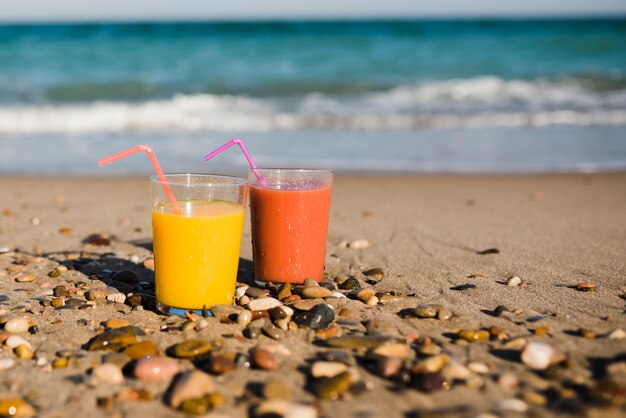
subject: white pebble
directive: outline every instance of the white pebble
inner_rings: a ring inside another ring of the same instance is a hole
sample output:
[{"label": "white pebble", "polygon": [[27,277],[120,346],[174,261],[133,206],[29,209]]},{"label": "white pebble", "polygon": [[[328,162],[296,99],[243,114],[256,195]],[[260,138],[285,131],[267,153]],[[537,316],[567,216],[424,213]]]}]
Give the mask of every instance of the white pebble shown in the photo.
[{"label": "white pebble", "polygon": [[245,285],[244,285],[236,288],[235,293],[235,297],[238,298],[239,298],[244,295],[247,290],[249,286]]},{"label": "white pebble", "polygon": [[316,361],[311,368],[311,375],[316,378],[325,377],[333,377],[347,370],[348,366],[344,363],[329,361]]},{"label": "white pebble", "polygon": [[29,326],[29,322],[26,318],[20,317],[12,318],[7,321],[4,326],[4,329],[9,332],[15,334],[19,334],[28,331]]},{"label": "white pebble", "polygon": [[526,412],[528,408],[527,404],[523,401],[519,399],[512,398],[510,399],[504,399],[498,400],[495,407],[497,411],[502,412],[517,412],[522,413]]},{"label": "white pebble", "polygon": [[118,303],[124,303],[126,299],[126,297],[124,294],[120,293],[112,293],[106,297],[107,300],[112,301]]},{"label": "white pebble", "polygon": [[334,292],[332,292],[331,296],[335,298],[347,298],[343,293],[336,291]]},{"label": "white pebble", "polygon": [[480,374],[486,374],[490,372],[490,369],[486,364],[478,362],[472,362],[468,364],[469,371],[470,370],[475,373]]},{"label": "white pebble", "polygon": [[136,264],[138,264],[140,260],[140,259],[138,255],[131,255],[129,259],[132,262]]},{"label": "white pebble", "polygon": [[371,306],[375,306],[378,304],[379,300],[380,299],[376,296],[371,296],[366,302],[367,305]]},{"label": "white pebble", "polygon": [[98,366],[93,369],[92,374],[99,382],[108,383],[121,383],[124,379],[123,374],[119,366],[115,364],[111,363],[105,363]]},{"label": "white pebble", "polygon": [[2,254],[7,253],[11,251],[11,249],[7,247],[0,247],[0,254]]},{"label": "white pebble", "polygon": [[626,333],[621,329],[617,329],[608,334],[607,338],[613,340],[620,340],[625,338],[626,337]]},{"label": "white pebble", "polygon": [[368,240],[364,239],[358,239],[350,242],[348,245],[349,248],[360,250],[361,249],[365,249],[370,247],[370,244]]},{"label": "white pebble", "polygon": [[515,276],[512,277],[506,280],[506,285],[511,287],[515,287],[520,285],[521,284],[521,280],[519,277]]},{"label": "white pebble", "polygon": [[261,298],[252,300],[248,303],[249,310],[267,310],[277,306],[281,306],[283,304],[278,300],[270,297]]},{"label": "white pebble", "polygon": [[20,345],[26,345],[27,347],[32,349],[31,345],[28,341],[21,337],[17,335],[12,335],[5,340],[5,345],[6,345],[12,349],[16,348]]},{"label": "white pebble", "polygon": [[42,367],[48,365],[49,363],[48,359],[45,357],[38,357],[36,363],[37,366]]},{"label": "white pebble", "polygon": [[555,350],[549,345],[540,343],[530,342],[526,346],[522,352],[521,357],[522,362],[532,369],[539,370],[545,369],[551,365],[556,355]]},{"label": "white pebble", "polygon": [[14,359],[8,358],[0,358],[0,370],[6,370],[11,368],[15,366],[16,362]]}]

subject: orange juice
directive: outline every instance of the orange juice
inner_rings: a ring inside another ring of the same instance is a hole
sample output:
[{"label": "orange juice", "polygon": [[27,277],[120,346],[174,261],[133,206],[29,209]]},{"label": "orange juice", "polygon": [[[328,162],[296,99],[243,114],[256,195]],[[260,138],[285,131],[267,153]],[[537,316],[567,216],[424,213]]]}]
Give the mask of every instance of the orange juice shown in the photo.
[{"label": "orange juice", "polygon": [[182,213],[175,214],[170,203],[164,203],[154,207],[152,213],[157,301],[161,304],[184,309],[208,309],[215,304],[232,304],[234,296],[244,218],[244,209],[241,204],[223,201],[189,200],[178,200]]}]

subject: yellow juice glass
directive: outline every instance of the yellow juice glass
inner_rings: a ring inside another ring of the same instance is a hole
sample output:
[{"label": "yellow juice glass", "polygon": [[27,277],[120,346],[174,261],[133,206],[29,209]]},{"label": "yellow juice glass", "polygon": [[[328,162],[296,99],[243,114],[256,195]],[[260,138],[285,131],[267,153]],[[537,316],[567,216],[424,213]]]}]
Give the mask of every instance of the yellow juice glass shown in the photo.
[{"label": "yellow juice glass", "polygon": [[163,313],[181,315],[188,311],[202,312],[217,304],[233,304],[244,219],[247,185],[245,180],[237,177],[195,174],[171,174],[164,177],[177,200],[180,212],[176,213],[164,192],[160,178],[152,176],[152,191],[153,199],[152,216],[156,285],[157,308]]}]

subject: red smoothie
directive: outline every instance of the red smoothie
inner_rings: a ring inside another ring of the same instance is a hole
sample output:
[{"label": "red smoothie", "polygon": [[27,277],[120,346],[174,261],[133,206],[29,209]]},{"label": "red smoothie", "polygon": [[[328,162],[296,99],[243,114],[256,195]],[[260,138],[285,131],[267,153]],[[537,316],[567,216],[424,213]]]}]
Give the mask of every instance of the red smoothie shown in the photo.
[{"label": "red smoothie", "polygon": [[256,280],[299,283],[308,277],[320,282],[323,278],[332,186],[327,186],[316,188],[299,189],[263,187],[257,185],[250,187],[250,200],[253,254]]}]

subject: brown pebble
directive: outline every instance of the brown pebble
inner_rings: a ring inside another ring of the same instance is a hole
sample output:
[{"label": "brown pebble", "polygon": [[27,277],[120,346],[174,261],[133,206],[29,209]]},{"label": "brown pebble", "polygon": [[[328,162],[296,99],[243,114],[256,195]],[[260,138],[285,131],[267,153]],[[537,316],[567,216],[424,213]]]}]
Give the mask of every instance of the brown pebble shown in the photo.
[{"label": "brown pebble", "polygon": [[576,290],[584,292],[596,292],[597,290],[596,286],[593,283],[589,282],[581,282],[576,285]]},{"label": "brown pebble", "polygon": [[323,298],[331,296],[332,292],[330,290],[320,286],[316,285],[317,286],[309,286],[302,289],[301,293],[301,297],[305,299],[310,299]]},{"label": "brown pebble", "polygon": [[459,338],[468,342],[481,342],[489,340],[490,336],[490,332],[483,330],[462,330],[457,333]]},{"label": "brown pebble", "polygon": [[72,233],[72,230],[70,228],[66,227],[63,227],[59,229],[59,233],[63,235],[68,235]]},{"label": "brown pebble", "polygon": [[545,326],[541,326],[533,330],[534,335],[541,336],[548,334],[550,330],[549,329],[549,328]]},{"label": "brown pebble", "polygon": [[115,319],[110,319],[105,322],[104,324],[105,328],[109,329],[120,328],[129,325],[128,321],[126,321],[121,319],[117,319],[113,318]]},{"label": "brown pebble", "polygon": [[291,289],[291,284],[289,283],[285,283],[278,294],[278,299],[282,301],[292,295]]},{"label": "brown pebble", "polygon": [[280,379],[268,379],[263,386],[262,394],[264,398],[269,399],[280,399],[291,400],[292,396],[290,386]]},{"label": "brown pebble", "polygon": [[218,375],[222,375],[233,371],[238,367],[234,360],[234,356],[230,355],[222,354],[211,356],[206,366],[206,371],[212,374]]},{"label": "brown pebble", "polygon": [[208,341],[204,340],[189,340],[178,344],[174,347],[173,352],[174,356],[178,358],[193,358],[205,353],[209,352],[212,348],[212,344]]},{"label": "brown pebble", "polygon": [[181,406],[184,402],[196,399],[200,399],[215,392],[215,384],[213,379],[208,374],[195,370],[182,373],[177,379],[172,382],[168,391],[167,402],[172,406],[176,408]]},{"label": "brown pebble", "polygon": [[159,355],[159,350],[155,343],[151,341],[148,340],[133,344],[122,351],[122,353],[128,357],[133,360],[137,360],[146,357],[154,357]]},{"label": "brown pebble", "polygon": [[141,295],[137,294],[133,294],[129,296],[128,296],[126,300],[126,304],[132,307],[136,307],[142,305],[142,299]]},{"label": "brown pebble", "polygon": [[376,293],[374,289],[372,288],[363,288],[356,293],[355,296],[357,299],[363,302],[366,302],[372,298]]},{"label": "brown pebble", "polygon": [[28,346],[24,344],[21,344],[15,348],[15,352],[18,357],[22,359],[32,359],[33,357],[33,353],[32,349]]},{"label": "brown pebble", "polygon": [[279,367],[279,363],[275,355],[271,352],[261,347],[258,346],[251,349],[250,353],[253,364],[257,367],[264,370],[277,370]]}]

